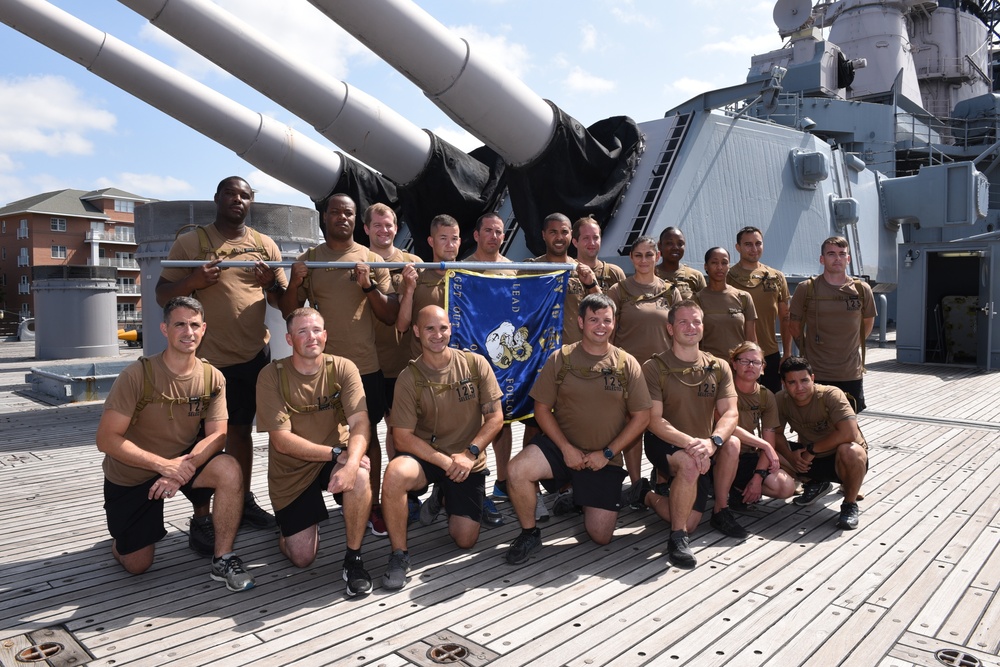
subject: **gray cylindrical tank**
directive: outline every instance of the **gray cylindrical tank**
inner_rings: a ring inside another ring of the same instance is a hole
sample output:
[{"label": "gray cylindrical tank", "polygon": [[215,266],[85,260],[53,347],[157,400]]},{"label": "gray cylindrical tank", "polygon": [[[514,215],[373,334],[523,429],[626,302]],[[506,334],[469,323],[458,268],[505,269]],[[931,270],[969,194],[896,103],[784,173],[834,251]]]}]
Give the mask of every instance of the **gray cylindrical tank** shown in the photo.
[{"label": "gray cylindrical tank", "polygon": [[93,266],[39,266],[32,269],[32,287],[35,305],[35,358],[41,360],[118,356],[119,351],[117,332],[117,305],[116,268]]},{"label": "gray cylindrical tank", "polygon": [[[162,319],[162,309],[156,304],[155,289],[161,270],[160,262],[166,259],[179,231],[187,225],[209,225],[215,220],[216,206],[213,201],[161,201],[136,206],[134,215],[137,246],[136,257],[141,272],[141,282],[143,337],[143,353],[147,356],[158,353],[167,346],[159,327]],[[283,259],[292,260],[322,240],[316,211],[304,207],[254,202],[245,221],[248,226],[272,238],[281,250]],[[271,332],[271,358],[282,358],[292,353],[284,338],[284,324],[278,309],[268,307],[266,322]]]}]

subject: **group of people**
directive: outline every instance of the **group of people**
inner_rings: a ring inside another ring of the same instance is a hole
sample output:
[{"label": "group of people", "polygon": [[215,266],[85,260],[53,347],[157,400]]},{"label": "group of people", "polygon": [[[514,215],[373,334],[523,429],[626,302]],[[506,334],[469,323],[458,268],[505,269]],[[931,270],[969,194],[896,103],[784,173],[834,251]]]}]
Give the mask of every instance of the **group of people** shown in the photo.
[{"label": "group of people", "polygon": [[[840,483],[844,498],[837,526],[857,528],[859,490],[867,468],[867,448],[853,409],[863,410],[863,346],[876,314],[869,286],[848,276],[850,257],[846,240],[834,236],[821,246],[823,273],[800,284],[791,300],[783,273],[760,263],[764,244],[760,230],[749,226],[737,232],[738,263],[730,267],[728,251],[718,246],[705,253],[705,276],[682,263],[686,239],[676,227],[636,241],[630,251],[634,275],[600,260],[601,228],[594,219],[551,214],[543,221],[544,263],[569,263],[561,347],[547,359],[531,389],[535,415],[526,422],[521,450],[512,458],[512,435],[493,368],[483,355],[450,347],[451,327],[444,307],[445,272],[415,268],[419,259],[394,247],[397,220],[391,208],[375,203],[362,216],[369,248],[354,241],[356,205],[348,195],[334,194],[319,206],[324,243],[302,254],[289,272],[269,266],[281,256],[275,242],[245,224],[254,193],[244,179],[230,176],[217,186],[215,222],[178,236],[167,258],[202,262],[196,269],[164,268],[156,288],[167,349],[127,367],[110,391],[96,437],[105,456],[105,505],[113,555],[132,574],[151,567],[156,542],[164,536],[163,501],[180,491],[193,503],[188,545],[212,558],[211,576],[235,592],[252,588],[255,581],[232,548],[239,527],[279,528],[279,550],[297,567],[307,567],[317,556],[320,523],[329,517],[322,491],[331,492],[342,509],[346,535],[343,577],[350,597],[373,590],[360,552],[367,529],[390,540],[390,556],[381,582],[387,590],[403,588],[410,566],[406,527],[417,517],[426,525],[445,512],[449,534],[459,548],[473,548],[482,528],[503,522],[490,497],[511,501],[521,529],[504,556],[508,564],[522,564],[543,546],[538,524],[549,517],[540,485],[582,513],[587,536],[601,545],[610,542],[622,505],[650,508],[672,526],[666,553],[673,566],[692,569],[697,562],[687,540],[714,496],[710,526],[738,540],[748,537],[731,508],[754,504],[763,496],[789,499],[803,482],[796,504],[809,505]],[[476,250],[467,260],[498,263],[491,273],[505,274],[503,219],[486,213],[475,224]],[[251,429],[256,417],[257,431],[268,433],[268,489],[273,517],[249,493],[253,456]],[[433,218],[428,239],[434,262],[456,262],[461,241],[459,223],[449,215]],[[284,313],[290,357],[271,361],[264,315],[268,303]],[[486,495],[487,453],[492,445],[497,475],[491,495]],[[352,268],[308,268],[306,262],[352,262]],[[375,427],[387,420],[386,463]],[[381,261],[408,263],[401,271],[369,266]],[[641,475],[642,452],[654,467],[650,480]],[[243,269],[219,264],[230,259],[254,260]],[[809,359],[790,355],[793,337]],[[799,442],[784,439],[787,424]]]}]

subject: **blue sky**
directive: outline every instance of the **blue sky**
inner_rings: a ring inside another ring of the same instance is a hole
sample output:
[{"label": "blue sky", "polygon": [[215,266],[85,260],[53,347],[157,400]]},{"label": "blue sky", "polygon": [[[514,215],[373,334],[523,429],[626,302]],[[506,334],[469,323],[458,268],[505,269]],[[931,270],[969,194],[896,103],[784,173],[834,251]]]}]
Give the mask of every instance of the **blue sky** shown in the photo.
[{"label": "blue sky", "polygon": [[[743,82],[752,55],[781,47],[772,19],[772,2],[751,0],[423,0],[417,3],[445,25],[507,67],[542,97],[550,99],[586,125],[614,115],[628,115],[640,122],[662,116],[667,109],[703,91]],[[40,192],[64,188],[94,189],[111,186],[158,199],[209,199],[221,177],[236,173],[249,179],[261,201],[310,206],[309,198],[256,169],[225,148],[11,28],[0,23],[0,160],[0,205]],[[267,33],[294,55],[306,57],[332,75],[370,94],[414,123],[467,150],[479,145],[411,84],[304,0],[214,0],[218,5]],[[53,0],[54,5],[163,61],[253,110],[274,118],[326,145],[331,145],[305,122],[173,40],[126,7],[112,0]]]}]

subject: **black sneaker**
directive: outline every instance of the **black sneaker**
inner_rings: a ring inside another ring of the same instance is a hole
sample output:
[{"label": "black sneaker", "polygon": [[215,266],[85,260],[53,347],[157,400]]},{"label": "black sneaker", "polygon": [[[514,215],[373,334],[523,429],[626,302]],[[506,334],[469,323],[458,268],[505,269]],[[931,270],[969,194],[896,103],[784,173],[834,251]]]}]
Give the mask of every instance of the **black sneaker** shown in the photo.
[{"label": "black sneaker", "polygon": [[854,530],[858,528],[859,514],[858,503],[843,502],[841,506],[841,512],[837,523],[837,527],[844,530]]},{"label": "black sneaker", "polygon": [[558,492],[555,496],[552,506],[552,514],[559,516],[568,514],[579,513],[583,510],[574,503],[574,499],[573,488],[569,488]]},{"label": "black sneaker", "polygon": [[489,528],[497,527],[503,525],[503,516],[498,510],[496,506],[489,496],[484,496],[482,506],[482,511],[481,524]]},{"label": "black sneaker", "polygon": [[343,570],[343,578],[346,583],[346,594],[351,597],[368,595],[373,590],[372,580],[369,574],[363,567],[363,563],[360,559],[349,565],[345,564]]},{"label": "black sneaker", "polygon": [[530,533],[522,532],[514,541],[505,556],[506,562],[511,565],[516,565],[521,564],[527,561],[531,555],[540,551],[542,544],[540,536],[540,531],[536,530]]},{"label": "black sneaker", "polygon": [[732,511],[727,507],[713,514],[710,521],[711,526],[725,535],[736,539],[745,540],[749,534],[737,521]]},{"label": "black sneaker", "polygon": [[668,539],[667,552],[668,560],[675,566],[682,569],[693,569],[696,565],[696,559],[689,546],[688,534],[685,531],[680,530],[671,532]]},{"label": "black sneaker", "polygon": [[192,517],[189,523],[189,547],[196,553],[202,556],[214,556],[215,552],[215,538],[214,527],[211,514],[200,517]]},{"label": "black sneaker", "polygon": [[632,510],[642,510],[647,508],[645,501],[646,496],[652,489],[649,481],[644,478],[640,478],[637,482],[624,491],[622,495],[622,506],[628,505]]},{"label": "black sneaker", "polygon": [[273,516],[259,506],[253,493],[247,493],[244,500],[244,504],[241,522],[241,527],[251,527],[259,529],[276,528],[276,522]]},{"label": "black sneaker", "polygon": [[383,587],[389,590],[399,590],[406,584],[406,576],[411,568],[409,556],[401,550],[392,551],[383,578]]},{"label": "black sneaker", "polygon": [[830,493],[832,486],[831,482],[806,482],[803,486],[803,493],[792,501],[794,504],[800,506],[807,506],[812,504],[818,499]]}]

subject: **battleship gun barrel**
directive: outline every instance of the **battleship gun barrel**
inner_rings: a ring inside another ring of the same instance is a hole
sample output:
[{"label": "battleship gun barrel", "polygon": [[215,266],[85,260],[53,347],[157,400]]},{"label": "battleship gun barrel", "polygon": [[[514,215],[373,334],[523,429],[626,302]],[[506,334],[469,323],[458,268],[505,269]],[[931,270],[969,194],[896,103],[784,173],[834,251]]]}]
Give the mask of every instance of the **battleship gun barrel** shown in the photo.
[{"label": "battleship gun barrel", "polygon": [[4,0],[0,5],[0,21],[74,61],[106,80],[228,148],[248,162],[314,199],[320,199],[328,195],[343,170],[343,158],[333,151],[302,135],[289,127],[243,106],[131,46],[42,0]]},{"label": "battleship gun barrel", "polygon": [[525,84],[472,48],[469,43],[453,34],[425,11],[408,0],[309,0],[312,4],[416,84],[433,101],[455,121],[499,154],[508,165],[517,166],[529,163],[542,153],[553,137],[557,121],[553,108]]},{"label": "battleship gun barrel", "polygon": [[150,23],[204,56],[312,125],[321,134],[350,155],[373,167],[396,183],[405,184],[415,180],[427,165],[432,147],[431,136],[369,95],[327,74],[312,64],[290,56],[272,39],[236,16],[205,0],[118,0],[124,5],[148,19]]}]

